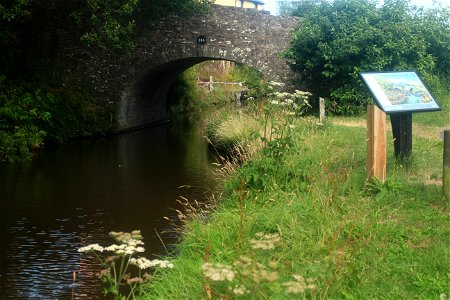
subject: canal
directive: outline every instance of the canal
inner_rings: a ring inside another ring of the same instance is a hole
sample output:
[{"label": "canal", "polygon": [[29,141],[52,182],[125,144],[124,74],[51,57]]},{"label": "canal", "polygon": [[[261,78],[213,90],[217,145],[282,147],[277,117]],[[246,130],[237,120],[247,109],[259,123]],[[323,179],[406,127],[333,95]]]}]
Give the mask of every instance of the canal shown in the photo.
[{"label": "canal", "polygon": [[[143,234],[146,252],[142,255],[152,260],[157,255],[164,255],[177,240],[177,235],[166,217],[176,223],[177,209],[182,209],[176,200],[180,195],[192,200],[203,200],[215,190],[218,184],[212,172],[214,158],[203,136],[201,124],[186,120],[178,120],[172,123],[99,140],[87,140],[68,143],[48,150],[34,161],[17,164],[0,166],[0,299],[100,299],[103,292],[96,274],[100,268],[92,258],[77,252],[79,247],[92,243],[109,245],[113,242],[108,236],[109,231],[129,231],[139,228]],[[75,282],[72,276],[73,272],[77,272]]]}]

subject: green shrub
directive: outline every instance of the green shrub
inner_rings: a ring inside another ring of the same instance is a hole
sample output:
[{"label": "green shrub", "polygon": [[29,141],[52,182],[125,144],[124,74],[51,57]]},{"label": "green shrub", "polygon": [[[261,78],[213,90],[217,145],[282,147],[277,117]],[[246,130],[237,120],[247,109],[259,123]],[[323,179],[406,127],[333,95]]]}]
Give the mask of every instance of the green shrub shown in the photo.
[{"label": "green shrub", "polygon": [[232,70],[231,76],[232,74],[233,81],[238,82],[245,82],[249,89],[247,95],[248,97],[252,97],[256,99],[261,99],[267,95],[270,91],[269,85],[266,81],[262,80],[262,74],[258,71],[246,65],[240,64],[235,64]]},{"label": "green shrub", "polygon": [[0,162],[3,161],[13,162],[22,159],[30,159],[32,156],[32,151],[40,148],[43,144],[44,139],[47,134],[42,128],[49,124],[52,117],[51,113],[45,109],[44,102],[53,99],[53,95],[44,93],[38,90],[33,93],[26,92],[21,89],[10,89],[0,94]]},{"label": "green shrub", "polygon": [[363,112],[370,98],[359,77],[359,71],[379,71],[416,70],[433,91],[443,89],[450,80],[450,42],[450,26],[450,11],[445,8],[430,10],[425,10],[410,6],[406,0],[396,0],[386,1],[380,6],[375,2],[367,0],[335,0],[331,2],[323,1],[304,0],[299,3],[306,11],[297,11],[303,18],[294,33],[290,48],[284,53],[284,57],[292,61],[291,68],[300,74],[303,81],[314,94],[328,98],[331,110],[336,113],[355,114]]},{"label": "green shrub", "polygon": [[100,106],[78,94],[60,93],[55,95],[34,85],[21,83],[18,88],[14,82],[6,83],[0,80],[0,161],[12,162],[32,158],[33,152],[43,147],[46,140],[62,142],[72,138],[99,135],[104,134],[110,130],[113,125],[112,115],[109,108]]}]

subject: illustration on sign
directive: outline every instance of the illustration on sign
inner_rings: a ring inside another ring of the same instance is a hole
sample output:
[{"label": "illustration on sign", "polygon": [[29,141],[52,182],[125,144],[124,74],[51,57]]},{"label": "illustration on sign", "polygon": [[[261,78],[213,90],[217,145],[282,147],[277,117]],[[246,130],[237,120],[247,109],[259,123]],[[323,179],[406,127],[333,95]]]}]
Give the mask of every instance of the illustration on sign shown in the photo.
[{"label": "illustration on sign", "polygon": [[439,106],[415,72],[410,71],[406,72],[361,72],[360,75],[371,92],[380,108],[386,113],[431,111],[440,110]]}]

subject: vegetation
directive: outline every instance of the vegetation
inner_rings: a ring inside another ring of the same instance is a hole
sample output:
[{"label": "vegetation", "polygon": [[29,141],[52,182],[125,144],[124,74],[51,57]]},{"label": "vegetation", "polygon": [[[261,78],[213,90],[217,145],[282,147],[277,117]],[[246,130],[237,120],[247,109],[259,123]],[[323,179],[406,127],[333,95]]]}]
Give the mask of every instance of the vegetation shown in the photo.
[{"label": "vegetation", "polygon": [[[246,97],[251,97],[260,101],[270,92],[268,84],[262,80],[262,75],[254,69],[248,66],[226,61],[207,61],[196,65],[188,69],[178,76],[172,97],[174,99],[172,109],[179,112],[183,111],[196,112],[200,112],[206,110],[210,110],[212,106],[219,107],[226,106],[235,101],[235,92],[244,88],[248,88]],[[227,82],[242,83],[242,86],[219,84],[213,84],[212,88],[206,83],[210,81],[211,76],[214,82]],[[205,83],[200,86],[199,82]]]},{"label": "vegetation", "polygon": [[113,127],[112,115],[108,108],[97,105],[76,92],[42,89],[38,85],[20,83],[16,86],[11,82],[4,83],[0,80],[0,162],[14,162],[32,158],[36,151],[44,146],[45,141],[64,142],[71,138],[86,137],[105,134]]},{"label": "vegetation", "polygon": [[[134,230],[131,232],[110,232],[109,235],[119,244],[113,244],[109,246],[101,246],[97,243],[84,246],[78,249],[78,252],[91,254],[95,257],[103,268],[99,274],[100,280],[107,286],[104,291],[104,296],[112,295],[115,300],[134,299],[140,294],[140,288],[142,284],[151,280],[152,274],[158,269],[173,268],[173,264],[168,261],[155,259],[150,261],[144,257],[136,257],[137,254],[146,251],[143,247],[144,243],[140,230]],[[132,272],[132,266],[137,267],[137,272]],[[143,270],[153,269],[153,272],[148,271],[142,274]],[[76,279],[76,275],[74,275],[74,282]]]},{"label": "vegetation", "polygon": [[330,111],[342,114],[355,114],[363,112],[370,98],[359,77],[359,71],[378,71],[415,70],[435,93],[448,92],[450,84],[450,43],[450,12],[448,8],[424,9],[408,5],[407,0],[396,0],[384,1],[383,6],[368,0],[343,0],[325,1],[304,0],[296,1],[297,6],[291,8],[292,14],[303,17],[294,34],[290,49],[283,56],[290,60],[292,69],[300,74],[304,82],[314,94],[328,98]]},{"label": "vegetation", "polygon": [[[50,67],[42,63],[54,49],[49,48],[41,49],[37,45],[41,27],[47,30],[56,26],[39,26],[48,21],[41,15],[40,0],[12,0],[0,3],[0,88],[0,162],[11,162],[32,158],[37,149],[42,148],[46,141],[55,141],[62,142],[72,138],[107,134],[114,125],[114,117],[111,108],[96,104],[96,100],[89,96],[86,91],[74,86],[58,87],[49,79]],[[80,0],[65,6],[67,14],[77,21],[81,28],[81,40],[89,46],[102,48],[124,54],[131,49],[136,35],[136,24],[150,21],[172,12],[185,14],[202,13],[208,9],[209,0]],[[45,1],[45,7],[58,7],[59,0]],[[52,35],[52,32],[45,32],[45,35]],[[80,35],[78,31],[73,35]]]},{"label": "vegetation", "polygon": [[138,22],[147,23],[169,13],[177,13],[186,15],[202,13],[206,12],[212,0],[118,0],[111,1],[99,0],[79,0],[82,4],[79,9],[74,10],[73,15],[76,19],[78,24],[86,28],[86,32],[82,35],[81,40],[85,42],[90,46],[97,46],[104,49],[109,48],[120,52],[132,50],[133,45],[133,39],[135,35],[135,29]]},{"label": "vegetation", "polygon": [[[275,139],[268,141],[265,148],[250,160],[245,162],[226,182],[226,193],[216,207],[208,212],[192,208],[190,218],[182,230],[181,242],[177,247],[173,261],[174,268],[158,275],[147,286],[144,299],[339,299],[427,299],[447,297],[448,285],[448,205],[438,184],[442,174],[442,143],[437,136],[437,126],[431,123],[434,133],[414,135],[412,158],[404,163],[393,158],[393,142],[388,140],[388,179],[384,184],[374,179],[366,181],[365,158],[366,132],[363,118],[354,118],[354,124],[336,117],[325,125],[317,125],[316,120],[309,118],[293,118],[288,139]],[[444,112],[433,113],[438,119],[448,117],[448,105]],[[283,119],[277,118],[279,125],[284,124]]]}]

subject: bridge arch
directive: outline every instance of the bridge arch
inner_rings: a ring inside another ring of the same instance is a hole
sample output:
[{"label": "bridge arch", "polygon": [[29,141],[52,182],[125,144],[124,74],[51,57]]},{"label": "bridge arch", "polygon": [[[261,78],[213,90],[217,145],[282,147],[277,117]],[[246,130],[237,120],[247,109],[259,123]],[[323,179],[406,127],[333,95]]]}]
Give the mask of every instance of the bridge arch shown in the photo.
[{"label": "bridge arch", "polygon": [[277,81],[286,82],[286,78],[280,78],[280,75],[273,71],[270,66],[260,61],[246,55],[251,49],[240,50],[242,49],[232,49],[213,47],[209,47],[206,49],[185,49],[181,54],[176,50],[170,49],[160,52],[163,54],[156,60],[161,63],[157,65],[152,64],[153,60],[143,65],[150,65],[149,69],[145,69],[137,76],[133,85],[123,91],[118,113],[119,130],[125,130],[159,122],[168,118],[168,96],[173,85],[178,75],[193,66],[208,60],[224,60],[247,65],[257,70],[267,79]]},{"label": "bridge arch", "polygon": [[[131,53],[125,56],[119,56],[107,51],[94,51],[80,48],[78,43],[70,45],[64,44],[64,61],[72,61],[76,67],[76,71],[83,79],[83,85],[90,87],[91,93],[107,105],[115,108],[118,119],[117,130],[125,130],[156,122],[167,118],[166,100],[169,89],[177,75],[191,66],[207,60],[227,60],[247,65],[261,72],[266,79],[282,82],[290,86],[294,77],[287,64],[278,55],[286,49],[291,38],[291,32],[298,22],[297,18],[273,16],[246,9],[213,5],[210,14],[188,18],[172,15],[150,24],[141,24],[138,30],[139,36],[135,41],[135,47]],[[67,68],[66,73],[58,75],[64,78],[73,78],[73,69]],[[198,44],[197,39],[200,35],[206,37],[206,44]]]},{"label": "bridge arch", "polygon": [[[218,6],[214,5],[209,15],[195,18],[187,19],[171,16],[163,19],[158,23],[151,26],[138,42],[134,56],[139,59],[139,64],[135,66],[134,82],[123,89],[118,108],[119,129],[133,128],[167,118],[167,97],[170,88],[177,76],[190,67],[207,60],[225,60],[247,65],[261,72],[266,79],[282,82],[289,85],[293,76],[288,66],[279,56],[289,43],[291,30],[297,23],[297,19],[271,16],[259,13],[254,10],[244,10],[240,8]],[[206,37],[206,44],[198,44],[196,39],[200,36]]]}]

